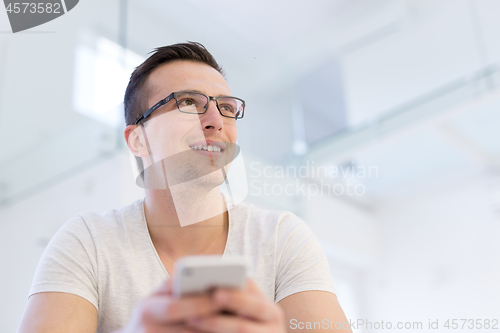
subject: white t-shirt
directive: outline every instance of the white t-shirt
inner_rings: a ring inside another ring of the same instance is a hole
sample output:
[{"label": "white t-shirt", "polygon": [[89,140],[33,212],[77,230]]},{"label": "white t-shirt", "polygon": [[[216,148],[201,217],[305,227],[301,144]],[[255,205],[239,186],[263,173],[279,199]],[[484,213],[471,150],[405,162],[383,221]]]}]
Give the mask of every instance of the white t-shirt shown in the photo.
[{"label": "white t-shirt", "polygon": [[[108,211],[100,215],[93,213],[83,213],[65,223],[52,238],[44,252],[38,265],[28,297],[38,292],[65,292],[83,297],[95,306],[99,315],[97,332],[110,332],[126,325],[137,301],[155,291],[169,276],[161,261],[151,240],[144,214],[143,198],[120,209]],[[269,299],[277,302],[294,293],[310,290],[321,290],[335,293],[325,252],[308,226],[291,212],[268,211],[251,206],[238,205],[229,209],[229,228],[227,242],[223,256],[243,255],[247,261],[250,276]]]}]

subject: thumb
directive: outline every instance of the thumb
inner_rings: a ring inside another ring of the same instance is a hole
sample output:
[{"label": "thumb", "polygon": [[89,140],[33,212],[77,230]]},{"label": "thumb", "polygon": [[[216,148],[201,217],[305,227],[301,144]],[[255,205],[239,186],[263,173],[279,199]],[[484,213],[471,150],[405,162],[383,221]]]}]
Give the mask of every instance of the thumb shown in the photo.
[{"label": "thumb", "polygon": [[248,279],[247,277],[246,288],[253,294],[262,294],[262,292],[258,286],[253,279],[249,277]]}]

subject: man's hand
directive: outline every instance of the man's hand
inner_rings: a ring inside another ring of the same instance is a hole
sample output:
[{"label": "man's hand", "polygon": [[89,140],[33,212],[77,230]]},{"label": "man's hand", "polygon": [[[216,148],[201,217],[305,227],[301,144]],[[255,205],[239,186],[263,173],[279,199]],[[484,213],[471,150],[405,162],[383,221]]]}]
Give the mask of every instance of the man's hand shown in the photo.
[{"label": "man's hand", "polygon": [[205,295],[184,297],[177,299],[172,297],[171,286],[171,279],[169,279],[154,293],[140,301],[135,307],[132,315],[126,327],[125,327],[114,333],[126,333],[149,332],[161,333],[188,332],[200,332],[199,330],[193,329],[189,329],[186,325],[187,321],[193,318],[204,318],[211,315],[215,315],[221,311],[221,307],[214,304],[211,300],[209,295]]},{"label": "man's hand", "polygon": [[246,287],[241,290],[222,288],[217,288],[211,296],[212,304],[217,308],[234,313],[234,315],[219,314],[202,317],[196,317],[188,321],[188,327],[199,330],[203,332],[216,333],[238,333],[242,332],[253,333],[285,333],[286,331],[284,314],[282,309],[276,304],[265,296],[258,288],[253,280],[248,279]]}]

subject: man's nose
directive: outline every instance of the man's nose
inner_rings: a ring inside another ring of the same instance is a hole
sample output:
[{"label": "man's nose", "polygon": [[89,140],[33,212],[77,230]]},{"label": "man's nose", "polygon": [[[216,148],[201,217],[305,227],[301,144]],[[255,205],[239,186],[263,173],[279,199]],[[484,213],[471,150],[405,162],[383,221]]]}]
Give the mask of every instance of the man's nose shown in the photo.
[{"label": "man's nose", "polygon": [[222,129],[223,125],[223,118],[218,109],[215,100],[209,100],[207,110],[204,114],[201,115],[200,120],[203,130],[211,130],[218,131]]}]

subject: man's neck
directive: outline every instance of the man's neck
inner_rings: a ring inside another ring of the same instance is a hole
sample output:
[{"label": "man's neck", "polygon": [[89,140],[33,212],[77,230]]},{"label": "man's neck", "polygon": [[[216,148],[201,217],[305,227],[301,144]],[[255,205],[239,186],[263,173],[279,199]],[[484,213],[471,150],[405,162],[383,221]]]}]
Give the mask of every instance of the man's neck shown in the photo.
[{"label": "man's neck", "polygon": [[151,238],[158,252],[175,259],[185,255],[202,254],[214,254],[220,252],[221,244],[226,244],[229,225],[227,209],[218,188],[196,197],[182,195],[178,193],[173,193],[169,190],[147,189],[144,207],[146,221]]}]

